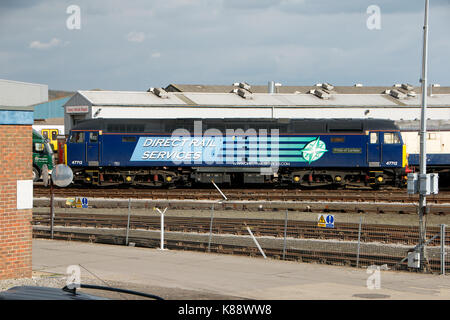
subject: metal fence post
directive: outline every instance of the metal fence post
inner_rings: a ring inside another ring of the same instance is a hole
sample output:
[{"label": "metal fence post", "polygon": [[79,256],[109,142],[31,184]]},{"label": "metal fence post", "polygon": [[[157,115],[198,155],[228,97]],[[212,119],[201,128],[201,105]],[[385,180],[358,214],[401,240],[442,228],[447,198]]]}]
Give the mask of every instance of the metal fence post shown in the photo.
[{"label": "metal fence post", "polygon": [[50,227],[51,231],[51,239],[54,239],[54,216],[55,218],[54,209],[54,196],[53,187],[53,183],[54,182],[50,181],[50,194],[51,192],[50,199],[50,213],[51,223]]},{"label": "metal fence post", "polygon": [[441,274],[444,275],[445,275],[445,269],[446,265],[445,261],[446,255],[445,248],[446,232],[445,230],[446,226],[445,224],[441,224],[440,237],[440,243],[441,247],[440,248],[441,252],[440,256],[441,260]]},{"label": "metal fence post", "polygon": [[287,229],[288,212],[287,208],[285,214],[285,221],[284,232],[284,236],[283,253],[283,258],[281,259],[285,260],[286,246]]},{"label": "metal fence post", "polygon": [[358,269],[359,265],[360,248],[361,231],[362,223],[362,216],[360,216],[360,219],[358,232],[358,236],[357,253],[357,257],[356,266]]},{"label": "metal fence post", "polygon": [[130,222],[131,208],[131,200],[129,197],[128,210],[128,218],[127,222],[126,237],[126,241],[125,245],[129,246],[128,245],[129,231]]},{"label": "metal fence post", "polygon": [[210,252],[210,248],[212,239],[212,229],[214,213],[214,202],[212,205],[211,211],[210,228],[210,233],[208,243],[208,252]]},{"label": "metal fence post", "polygon": [[164,250],[164,217],[165,209],[164,212],[161,213],[161,248],[159,249]]},{"label": "metal fence post", "polygon": [[164,215],[166,212],[168,208],[167,206],[162,212],[159,208],[155,207],[154,209],[155,209],[160,213],[161,217],[161,245],[160,250],[167,250],[164,247]]}]

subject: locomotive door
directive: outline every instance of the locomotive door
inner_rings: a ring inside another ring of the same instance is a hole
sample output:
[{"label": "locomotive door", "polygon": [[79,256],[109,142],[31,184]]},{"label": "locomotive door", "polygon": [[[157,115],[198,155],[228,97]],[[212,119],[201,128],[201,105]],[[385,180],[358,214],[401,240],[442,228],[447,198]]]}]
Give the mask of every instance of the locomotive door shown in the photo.
[{"label": "locomotive door", "polygon": [[99,136],[99,132],[97,131],[89,131],[91,132],[86,132],[86,160],[89,166],[98,166],[99,164],[99,142],[98,140]]},{"label": "locomotive door", "polygon": [[381,151],[379,132],[370,132],[369,137],[369,141],[367,145],[367,160],[369,167],[379,167],[380,165]]}]

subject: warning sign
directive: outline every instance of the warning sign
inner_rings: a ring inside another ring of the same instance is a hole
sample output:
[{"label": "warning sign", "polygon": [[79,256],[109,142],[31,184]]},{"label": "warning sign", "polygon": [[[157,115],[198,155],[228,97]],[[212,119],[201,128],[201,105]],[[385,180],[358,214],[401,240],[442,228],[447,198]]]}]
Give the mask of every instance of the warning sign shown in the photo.
[{"label": "warning sign", "polygon": [[88,199],[84,197],[83,198],[79,197],[77,197],[75,203],[76,208],[88,208]]},{"label": "warning sign", "polygon": [[329,228],[334,228],[334,215],[319,214],[318,217],[318,227]]},{"label": "warning sign", "polygon": [[326,227],[326,222],[324,216],[325,215],[319,214],[318,219],[318,227]]}]

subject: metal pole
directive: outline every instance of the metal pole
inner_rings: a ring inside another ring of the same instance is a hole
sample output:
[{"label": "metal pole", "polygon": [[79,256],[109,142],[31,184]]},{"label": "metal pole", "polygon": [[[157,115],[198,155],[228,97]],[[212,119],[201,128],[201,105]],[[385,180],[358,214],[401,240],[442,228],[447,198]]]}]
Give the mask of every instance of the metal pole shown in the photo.
[{"label": "metal pole", "polygon": [[164,213],[161,213],[161,250],[164,250]]},{"label": "metal pole", "polygon": [[288,210],[286,210],[285,215],[285,221],[284,232],[284,236],[283,253],[283,261],[285,258],[286,248],[287,228],[288,212]]},{"label": "metal pole", "polygon": [[[420,181],[426,180],[426,139],[427,131],[426,127],[427,119],[426,115],[427,103],[427,65],[428,43],[428,16],[429,0],[425,0],[425,14],[423,32],[423,46],[422,69],[422,75],[421,79],[422,87],[422,100],[421,121],[420,144],[420,172],[419,181],[420,185],[424,185]],[[426,232],[423,217],[426,213],[426,197],[425,190],[419,190],[419,230],[420,238],[419,242],[422,246],[420,252],[420,257],[421,263],[420,267],[423,271],[423,267],[425,260],[426,251],[425,246]]]},{"label": "metal pole", "polygon": [[127,222],[126,237],[126,245],[128,246],[129,230],[130,223],[131,207],[131,200],[129,197],[128,210],[128,218]]},{"label": "metal pole", "polygon": [[224,199],[224,200],[228,200],[226,196],[225,195],[214,182],[215,181],[211,180],[212,183],[222,196]]},{"label": "metal pole", "polygon": [[359,265],[360,248],[361,229],[362,225],[362,216],[360,216],[359,228],[358,232],[358,236],[357,253],[357,257],[356,266],[358,269]]},{"label": "metal pole", "polygon": [[266,260],[266,258],[267,258],[264,252],[256,239],[253,234],[249,227],[247,225],[247,229],[252,238],[260,252]]},{"label": "metal pole", "polygon": [[441,274],[444,275],[445,275],[445,269],[446,265],[445,260],[446,256],[445,247],[445,242],[446,238],[445,229],[446,225],[445,224],[441,224],[440,242],[441,248]]},{"label": "metal pole", "polygon": [[51,227],[51,239],[55,238],[54,237],[54,198],[53,187],[53,183],[50,179],[50,194],[51,192],[50,199],[50,208],[51,224],[50,229]]},{"label": "metal pole", "polygon": [[210,228],[210,232],[208,244],[208,252],[210,252],[210,248],[212,239],[212,229],[214,213],[214,203],[212,204],[211,213]]},{"label": "metal pole", "polygon": [[161,215],[161,245],[160,250],[165,250],[164,247],[164,215],[167,209],[166,207],[163,212],[159,208],[155,208]]}]

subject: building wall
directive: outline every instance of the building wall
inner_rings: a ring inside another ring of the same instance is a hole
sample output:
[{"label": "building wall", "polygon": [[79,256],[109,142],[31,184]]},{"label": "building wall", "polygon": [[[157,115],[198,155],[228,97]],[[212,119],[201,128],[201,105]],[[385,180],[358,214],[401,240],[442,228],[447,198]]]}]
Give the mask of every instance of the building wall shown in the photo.
[{"label": "building wall", "polygon": [[36,104],[48,101],[48,86],[40,84],[22,82],[7,80],[0,79],[0,105],[5,106],[27,106]]},{"label": "building wall", "polygon": [[[8,118],[5,110],[0,110],[0,279],[31,277],[32,273],[32,188],[32,116],[30,121],[28,117],[20,114],[33,112],[28,110],[23,111],[13,110],[8,112]],[[17,116],[11,117],[11,112],[17,113]],[[8,123],[15,119],[15,123]]]},{"label": "building wall", "polygon": [[66,102],[70,99],[70,97],[66,97],[64,98],[58,99],[39,104],[34,106],[34,119],[38,119],[59,118],[63,118],[64,116],[64,109],[63,107]]},{"label": "building wall", "polygon": [[[70,98],[64,106],[64,131],[65,129],[64,135],[68,135],[70,130],[75,124],[78,121],[92,118],[91,103],[87,100],[80,94],[76,94]],[[67,112],[68,107],[72,107],[75,106],[88,106],[88,112],[75,113]]]},{"label": "building wall", "polygon": [[[296,107],[269,107],[265,106],[245,107],[205,106],[190,107],[188,106],[137,107],[109,106],[91,106],[92,114],[96,114],[100,110],[98,118],[206,118],[302,118],[376,118],[398,120],[411,120],[420,119],[420,107],[406,107],[402,106],[396,107],[330,107],[326,106],[318,107],[308,107],[304,106]],[[427,113],[427,118],[434,120],[446,119],[450,119],[450,108],[446,107],[429,107]],[[85,117],[90,119],[90,114],[86,112]]]}]

